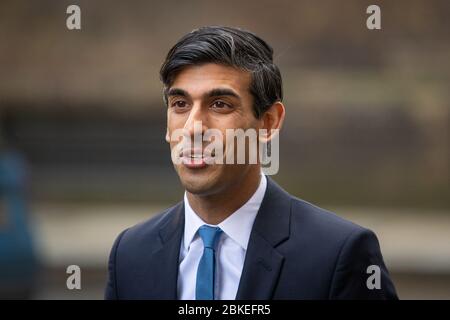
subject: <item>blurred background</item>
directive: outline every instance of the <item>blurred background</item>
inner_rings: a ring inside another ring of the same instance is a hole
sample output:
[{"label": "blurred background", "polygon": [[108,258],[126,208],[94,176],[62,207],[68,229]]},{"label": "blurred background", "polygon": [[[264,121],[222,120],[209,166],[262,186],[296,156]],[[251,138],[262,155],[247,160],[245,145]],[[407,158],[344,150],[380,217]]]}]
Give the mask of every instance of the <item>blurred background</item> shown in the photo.
[{"label": "blurred background", "polygon": [[[283,76],[287,117],[281,136],[280,172],[273,178],[291,193],[374,230],[378,235],[385,260],[402,299],[450,299],[449,111],[450,107],[450,2],[418,0],[398,1],[333,0],[289,1],[260,0],[246,1],[162,1],[2,0],[0,7],[0,297],[39,299],[103,299],[109,251],[115,238],[121,230],[145,219],[181,200],[183,192],[171,164],[169,149],[164,140],[166,117],[158,71],[168,50],[185,33],[203,25],[230,25],[252,30],[271,44]],[[81,7],[81,30],[68,31],[66,8],[73,3]],[[82,269],[81,290],[68,290],[66,268],[74,263]],[[373,3],[381,7],[381,30],[368,30],[366,8]]]}]

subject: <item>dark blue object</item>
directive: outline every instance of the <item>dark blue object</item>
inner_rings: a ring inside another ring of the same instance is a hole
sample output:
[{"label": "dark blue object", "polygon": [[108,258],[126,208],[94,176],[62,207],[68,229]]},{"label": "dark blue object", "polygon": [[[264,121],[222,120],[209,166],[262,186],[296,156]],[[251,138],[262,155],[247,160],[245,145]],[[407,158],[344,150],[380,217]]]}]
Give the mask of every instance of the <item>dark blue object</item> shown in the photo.
[{"label": "dark blue object", "polygon": [[[384,262],[376,235],[371,231],[341,218],[332,213],[290,195],[268,177],[267,189],[253,226],[237,293],[236,300],[292,299],[397,299],[396,291]],[[105,294],[105,299],[177,299],[177,282],[179,266],[179,256],[181,240],[184,233],[184,201],[153,218],[123,231],[116,240],[111,251],[109,263],[109,276]],[[368,274],[365,270],[372,265],[380,267],[381,289],[371,290],[367,285]]]},{"label": "dark blue object", "polygon": [[26,168],[24,158],[17,152],[4,150],[0,155],[0,268],[0,298],[28,298],[32,290],[37,266],[37,262],[31,234],[27,218],[26,183]]}]

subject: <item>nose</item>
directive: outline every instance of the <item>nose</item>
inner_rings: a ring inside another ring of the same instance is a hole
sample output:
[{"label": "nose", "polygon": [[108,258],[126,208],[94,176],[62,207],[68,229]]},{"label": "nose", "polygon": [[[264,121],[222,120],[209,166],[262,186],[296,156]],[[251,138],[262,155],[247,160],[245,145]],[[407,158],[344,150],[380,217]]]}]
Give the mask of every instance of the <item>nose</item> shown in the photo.
[{"label": "nose", "polygon": [[207,116],[202,108],[201,104],[194,104],[189,112],[189,115],[185,123],[184,128],[185,133],[191,137],[195,137],[197,135],[202,135],[206,131],[207,127]]}]

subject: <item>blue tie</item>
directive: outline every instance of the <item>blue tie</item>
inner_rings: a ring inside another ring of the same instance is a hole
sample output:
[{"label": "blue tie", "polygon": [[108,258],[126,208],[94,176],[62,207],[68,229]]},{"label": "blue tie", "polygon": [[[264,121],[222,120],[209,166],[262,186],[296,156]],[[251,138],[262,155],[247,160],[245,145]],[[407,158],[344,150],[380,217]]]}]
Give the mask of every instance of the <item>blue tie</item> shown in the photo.
[{"label": "blue tie", "polygon": [[220,237],[222,230],[218,227],[211,227],[203,224],[198,230],[199,235],[203,241],[204,247],[204,251],[198,266],[196,284],[196,300],[214,300],[214,284],[215,262],[215,248]]}]

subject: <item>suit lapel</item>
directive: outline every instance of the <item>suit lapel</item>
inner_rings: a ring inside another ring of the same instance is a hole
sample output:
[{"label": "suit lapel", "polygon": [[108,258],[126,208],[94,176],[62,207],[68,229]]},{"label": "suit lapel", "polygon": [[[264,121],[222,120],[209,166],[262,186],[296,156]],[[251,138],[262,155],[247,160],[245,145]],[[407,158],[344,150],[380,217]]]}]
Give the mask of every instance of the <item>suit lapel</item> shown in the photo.
[{"label": "suit lapel", "polygon": [[289,237],[291,203],[291,197],[272,180],[267,176],[267,189],[256,218],[254,224],[250,237],[240,282],[236,298],[238,300],[264,300],[272,298],[282,267],[284,259],[283,255],[276,250],[276,247]]},{"label": "suit lapel", "polygon": [[177,299],[177,286],[179,259],[181,240],[184,228],[184,204],[181,202],[168,213],[167,219],[159,231],[160,245],[154,252],[151,259],[153,262],[149,272],[153,280],[151,290],[160,299],[164,299],[173,300]]}]

